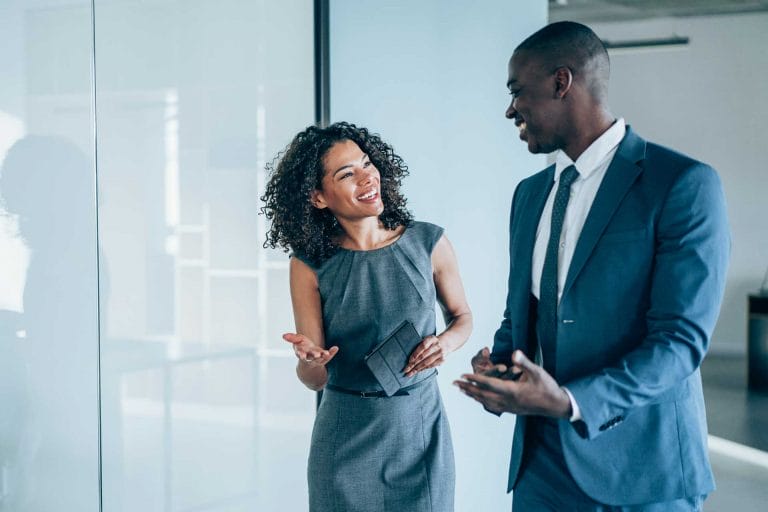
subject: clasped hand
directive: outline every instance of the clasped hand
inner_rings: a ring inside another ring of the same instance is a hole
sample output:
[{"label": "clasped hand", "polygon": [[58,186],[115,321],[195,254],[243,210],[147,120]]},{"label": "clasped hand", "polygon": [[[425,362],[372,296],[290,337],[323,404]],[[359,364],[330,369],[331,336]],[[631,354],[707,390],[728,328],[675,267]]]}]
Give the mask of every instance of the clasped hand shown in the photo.
[{"label": "clasped hand", "polygon": [[314,342],[305,336],[300,334],[292,333],[287,333],[282,336],[284,340],[292,344],[296,357],[301,361],[311,366],[325,366],[338,352],[339,348],[335,345],[329,349],[325,349],[320,347]]},{"label": "clasped hand", "polygon": [[418,346],[413,351],[403,371],[406,377],[410,377],[423,370],[441,365],[444,361],[448,351],[438,337],[433,335],[424,338]]},{"label": "clasped hand", "polygon": [[561,418],[569,418],[571,413],[571,405],[567,394],[545,370],[528,359],[522,351],[516,349],[511,358],[511,366],[500,364],[494,365],[490,359],[490,352],[487,347],[477,353],[472,359],[473,374],[462,374],[462,379],[454,382],[463,393],[481,403],[486,409],[497,414],[505,412],[522,415],[540,415]]}]

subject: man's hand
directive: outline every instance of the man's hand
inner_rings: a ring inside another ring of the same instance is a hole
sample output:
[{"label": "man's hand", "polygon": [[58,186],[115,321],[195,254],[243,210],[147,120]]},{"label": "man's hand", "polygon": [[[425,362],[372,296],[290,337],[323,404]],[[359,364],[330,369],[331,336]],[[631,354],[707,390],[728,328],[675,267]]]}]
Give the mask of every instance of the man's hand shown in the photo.
[{"label": "man's hand", "polygon": [[[491,375],[495,367],[487,368],[484,374],[476,372],[462,375],[463,380],[458,380],[454,382],[462,392],[479,402],[489,411],[497,413],[507,412],[522,415],[539,415],[560,418],[569,418],[571,414],[571,405],[568,395],[544,369],[530,361],[521,350],[516,350],[512,357],[512,367],[499,377]],[[483,368],[483,359],[478,358],[478,367]],[[482,355],[482,350],[473,360],[473,369],[475,369],[475,359]]]},{"label": "man's hand", "polygon": [[507,380],[516,380],[519,378],[520,374],[507,366],[502,364],[494,365],[490,358],[490,351],[487,347],[483,347],[471,360],[472,369],[474,373],[491,377],[496,377]]},{"label": "man's hand", "polygon": [[471,361],[472,369],[475,374],[483,374],[492,369],[494,365],[493,364],[490,358],[490,351],[487,347],[483,347],[476,355],[472,357]]}]

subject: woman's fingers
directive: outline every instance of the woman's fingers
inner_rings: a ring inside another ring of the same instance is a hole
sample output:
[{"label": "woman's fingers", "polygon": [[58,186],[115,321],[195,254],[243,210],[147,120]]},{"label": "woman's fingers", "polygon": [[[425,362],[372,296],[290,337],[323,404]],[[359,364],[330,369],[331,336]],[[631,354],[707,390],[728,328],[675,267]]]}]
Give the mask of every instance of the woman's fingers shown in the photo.
[{"label": "woman's fingers", "polygon": [[309,349],[303,349],[299,347],[296,347],[296,355],[307,362],[311,362],[319,359],[324,356],[324,351],[316,347],[313,347]]},{"label": "woman's fingers", "polygon": [[438,352],[429,357],[424,359],[405,374],[409,377],[420,371],[440,365],[444,362],[444,358],[442,352]]},{"label": "woman's fingers", "polygon": [[403,371],[407,377],[409,377],[422,370],[442,364],[444,360],[444,353],[442,348],[439,343],[435,343],[425,350],[415,362],[409,363]]},{"label": "woman's fingers", "polygon": [[310,340],[305,336],[300,334],[294,333],[286,333],[281,337],[288,342],[294,344],[302,343]]},{"label": "woman's fingers", "polygon": [[433,346],[428,349],[422,353],[418,359],[409,365],[412,369],[423,365],[425,361],[433,357],[436,353],[440,353],[442,352],[439,346]]},{"label": "woman's fingers", "polygon": [[439,340],[436,336],[429,336],[423,339],[419,344],[413,351],[409,359],[408,365],[412,366],[424,357],[424,353],[436,344],[437,344]]},{"label": "woman's fingers", "polygon": [[439,339],[437,336],[429,336],[423,340],[414,350],[409,358],[408,365],[413,366],[426,357],[437,348],[440,348]]},{"label": "woman's fingers", "polygon": [[424,346],[426,341],[426,340],[416,348],[411,356],[408,361],[403,371],[406,375],[421,362],[424,358],[429,356],[430,352],[428,352],[430,349],[435,350],[431,347],[428,348]]},{"label": "woman's fingers", "polygon": [[328,363],[338,352],[338,347],[334,346],[327,350],[324,350],[321,355],[318,359],[313,362],[319,365],[324,365]]},{"label": "woman's fingers", "polygon": [[322,366],[326,364],[338,353],[339,349],[336,345],[326,350],[316,347],[312,350],[302,350],[297,348],[295,352],[298,358],[306,363],[314,365]]},{"label": "woman's fingers", "polygon": [[314,344],[310,339],[303,335],[295,333],[286,333],[282,336],[285,341],[292,343],[296,356],[300,359],[306,362],[311,362],[322,357],[326,351]]}]

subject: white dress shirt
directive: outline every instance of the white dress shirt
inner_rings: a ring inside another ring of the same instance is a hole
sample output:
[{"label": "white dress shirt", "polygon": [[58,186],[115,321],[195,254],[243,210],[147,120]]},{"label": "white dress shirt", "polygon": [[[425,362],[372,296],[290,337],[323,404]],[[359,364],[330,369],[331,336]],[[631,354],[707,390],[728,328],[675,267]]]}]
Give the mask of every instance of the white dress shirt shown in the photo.
[{"label": "white dress shirt", "polygon": [[[555,164],[554,184],[546,202],[538,225],[532,261],[532,276],[531,289],[534,296],[539,299],[541,277],[551,228],[552,207],[562,171],[570,165],[574,165],[579,175],[570,187],[570,196],[566,211],[561,234],[558,255],[558,301],[561,296],[576,245],[595,197],[609,166],[626,131],[625,120],[620,118],[588,147],[574,162],[562,151],[557,152]],[[581,419],[580,409],[568,389],[563,387],[570,399],[572,407],[571,422]]]}]

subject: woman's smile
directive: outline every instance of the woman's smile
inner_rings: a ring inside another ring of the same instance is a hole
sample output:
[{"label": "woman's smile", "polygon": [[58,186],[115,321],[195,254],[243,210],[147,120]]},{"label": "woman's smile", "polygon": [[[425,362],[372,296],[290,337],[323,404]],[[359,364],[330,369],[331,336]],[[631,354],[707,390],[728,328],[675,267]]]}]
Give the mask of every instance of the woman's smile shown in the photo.
[{"label": "woman's smile", "polygon": [[358,201],[366,203],[374,203],[379,200],[379,193],[378,188],[374,187],[369,189],[362,194],[357,197]]}]

